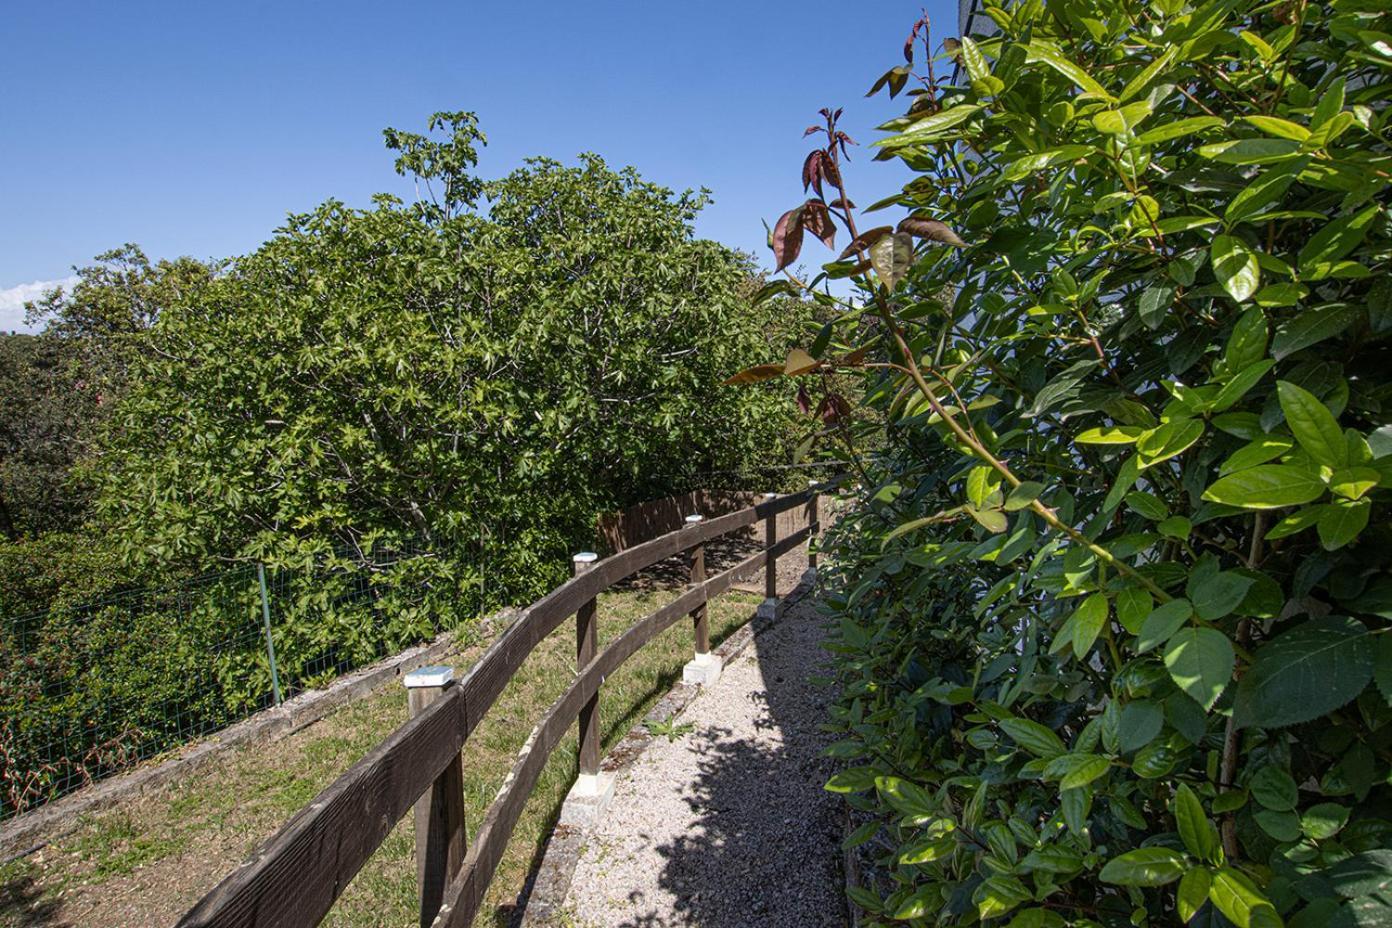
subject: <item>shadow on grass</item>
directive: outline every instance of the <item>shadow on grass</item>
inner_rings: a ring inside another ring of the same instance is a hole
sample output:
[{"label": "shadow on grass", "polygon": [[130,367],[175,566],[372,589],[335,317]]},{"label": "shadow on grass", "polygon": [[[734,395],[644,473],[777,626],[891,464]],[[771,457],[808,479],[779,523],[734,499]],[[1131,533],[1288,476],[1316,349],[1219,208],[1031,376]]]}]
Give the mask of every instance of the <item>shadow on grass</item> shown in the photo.
[{"label": "shadow on grass", "polygon": [[0,870],[0,924],[8,928],[59,928],[67,924],[59,918],[60,905],[57,899],[48,896],[29,871],[13,874]]}]

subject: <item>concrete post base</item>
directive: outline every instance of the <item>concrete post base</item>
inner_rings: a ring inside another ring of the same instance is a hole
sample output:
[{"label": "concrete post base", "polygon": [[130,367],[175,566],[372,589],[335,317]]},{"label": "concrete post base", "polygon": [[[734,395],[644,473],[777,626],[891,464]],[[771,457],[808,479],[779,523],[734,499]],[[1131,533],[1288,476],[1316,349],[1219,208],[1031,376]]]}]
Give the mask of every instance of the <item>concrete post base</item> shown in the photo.
[{"label": "concrete post base", "polygon": [[756,618],[761,619],[773,619],[776,615],[778,600],[775,598],[767,598],[757,607],[756,614]]},{"label": "concrete post base", "polygon": [[587,827],[604,814],[611,802],[615,791],[616,777],[612,774],[602,772],[598,774],[580,774],[564,801],[560,814],[559,820],[562,824],[579,827]]},{"label": "concrete post base", "polygon": [[713,653],[696,654],[694,659],[686,664],[683,669],[683,682],[688,685],[711,686],[718,680],[723,667],[721,659]]}]

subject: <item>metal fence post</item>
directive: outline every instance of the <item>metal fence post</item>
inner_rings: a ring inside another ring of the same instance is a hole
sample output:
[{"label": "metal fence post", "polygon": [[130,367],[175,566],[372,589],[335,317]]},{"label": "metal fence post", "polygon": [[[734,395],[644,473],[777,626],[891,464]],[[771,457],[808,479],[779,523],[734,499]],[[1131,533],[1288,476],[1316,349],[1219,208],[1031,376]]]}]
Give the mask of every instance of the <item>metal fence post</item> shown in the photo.
[{"label": "metal fence post", "polygon": [[[415,843],[420,904],[420,925],[425,928],[432,924],[441,906],[445,888],[461,868],[466,852],[462,764],[462,755],[456,754],[414,807]],[[427,666],[407,674],[403,681],[407,689],[409,716],[416,717],[454,685],[452,667]]]},{"label": "metal fence post", "polygon": [[[599,696],[597,691],[581,710],[578,717],[579,773],[581,777],[594,777],[598,775],[600,756],[599,718],[598,713]],[[580,607],[576,614],[577,650],[577,671],[582,669],[593,660],[597,653],[597,607],[595,598],[591,598]],[[574,575],[579,576],[592,568],[599,556],[592,552],[580,552],[573,556]]]},{"label": "metal fence post", "polygon": [[272,634],[268,590],[265,575],[264,564],[258,563],[257,569],[265,638],[275,706],[282,705],[283,699],[278,674],[278,670]]},{"label": "metal fence post", "polygon": [[[765,549],[768,553],[765,565],[764,577],[765,581],[765,598],[758,608],[756,614],[759,618],[772,618],[776,613],[778,594],[777,556],[772,552],[777,542],[777,514],[771,513],[764,518]],[[779,494],[775,492],[767,492],[763,494],[763,503],[768,504],[777,499]]]},{"label": "metal fence post", "polygon": [[[707,601],[703,595],[700,602],[690,613],[693,623],[695,642],[695,657],[684,668],[683,679],[686,684],[709,686],[718,679],[721,669],[720,659],[711,652]],[[706,577],[704,543],[699,541],[689,549],[690,585],[693,589],[705,583]],[[699,526],[704,517],[698,514],[686,516],[685,528],[689,530]]]}]

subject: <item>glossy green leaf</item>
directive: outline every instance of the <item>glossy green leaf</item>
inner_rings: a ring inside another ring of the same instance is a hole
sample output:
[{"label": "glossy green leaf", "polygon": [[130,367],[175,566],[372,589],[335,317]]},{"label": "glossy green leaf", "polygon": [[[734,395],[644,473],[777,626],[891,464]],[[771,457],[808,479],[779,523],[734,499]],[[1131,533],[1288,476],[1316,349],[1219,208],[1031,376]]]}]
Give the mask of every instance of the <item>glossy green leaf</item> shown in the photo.
[{"label": "glossy green leaf", "polygon": [[1347,463],[1347,448],[1343,433],[1333,415],[1315,396],[1299,386],[1286,381],[1278,381],[1277,385],[1280,404],[1288,425],[1301,446],[1316,462],[1333,467],[1344,467]]},{"label": "glossy green leaf", "polygon": [[1180,784],[1176,791],[1172,808],[1180,838],[1189,852],[1202,860],[1215,861],[1219,852],[1219,844],[1217,830],[1210,822],[1198,797],[1187,784]]},{"label": "glossy green leaf", "polygon": [[1186,624],[1193,613],[1191,603],[1186,599],[1174,599],[1158,607],[1148,615],[1142,624],[1136,648],[1140,654],[1158,647],[1166,642],[1181,628]]},{"label": "glossy green leaf", "polygon": [[1314,501],[1325,493],[1326,487],[1318,475],[1297,466],[1268,464],[1249,468],[1221,478],[1213,483],[1202,495],[1205,500],[1251,509],[1270,509],[1298,505]]},{"label": "glossy green leaf", "polygon": [[1127,852],[1112,859],[1103,867],[1099,875],[1102,881],[1119,885],[1149,887],[1165,885],[1179,879],[1188,867],[1184,857],[1176,851],[1162,847],[1148,847]]},{"label": "glossy green leaf", "polygon": [[1214,237],[1211,247],[1212,266],[1219,282],[1232,298],[1239,302],[1246,301],[1256,292],[1260,284],[1260,270],[1256,254],[1243,240],[1235,236],[1223,234]]},{"label": "glossy green leaf", "polygon": [[1353,619],[1339,615],[1309,620],[1280,634],[1256,650],[1254,660],[1239,682],[1234,710],[1239,726],[1279,727],[1309,721],[1342,706],[1357,696],[1372,678],[1373,658],[1367,628]]},{"label": "glossy green leaf", "polygon": [[1163,653],[1165,665],[1176,685],[1207,710],[1211,709],[1232,678],[1235,661],[1232,645],[1227,636],[1211,628],[1190,628],[1181,629],[1167,640]]}]

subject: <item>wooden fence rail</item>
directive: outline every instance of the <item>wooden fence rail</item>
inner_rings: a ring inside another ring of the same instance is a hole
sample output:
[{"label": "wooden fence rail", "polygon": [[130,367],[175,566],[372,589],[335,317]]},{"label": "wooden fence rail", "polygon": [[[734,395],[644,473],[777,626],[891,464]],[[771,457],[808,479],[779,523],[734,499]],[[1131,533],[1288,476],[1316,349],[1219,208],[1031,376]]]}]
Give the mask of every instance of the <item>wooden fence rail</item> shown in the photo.
[{"label": "wooden fence rail", "polygon": [[[818,498],[826,483],[708,520],[701,519],[603,560],[577,559],[575,576],[524,610],[461,680],[432,680],[430,693],[412,693],[411,718],[328,787],[183,916],[178,928],[306,928],[319,924],[345,888],[398,822],[416,805],[417,847],[422,927],[463,928],[472,923],[520,814],[548,758],[572,725],[581,721],[581,776],[598,771],[597,700],[601,683],[656,635],[687,615],[696,623],[698,661],[710,647],[704,627],[707,601],[727,591],[738,578],[763,567],[770,597],[776,595],[777,559],[820,531]],[[468,738],[535,646],[570,616],[577,616],[577,674],[537,725],[465,851],[459,759]],[[690,585],[680,596],[633,625],[596,654],[594,602],[600,592],[642,570],[683,552],[690,556]],[[808,524],[780,539],[768,530],[765,547],[728,570],[706,577],[703,549],[708,542],[762,521],[772,527],[778,514],[805,506]]]}]

